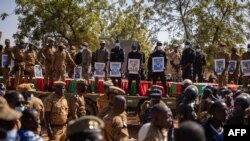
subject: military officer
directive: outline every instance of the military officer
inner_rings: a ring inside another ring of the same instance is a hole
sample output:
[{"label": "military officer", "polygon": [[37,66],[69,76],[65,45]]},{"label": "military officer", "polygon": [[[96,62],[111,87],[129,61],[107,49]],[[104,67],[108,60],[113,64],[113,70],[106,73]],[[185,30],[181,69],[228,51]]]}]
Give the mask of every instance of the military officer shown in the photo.
[{"label": "military officer", "polygon": [[[45,90],[51,89],[51,87],[53,83],[53,69],[52,71],[53,67],[52,64],[54,56],[56,50],[53,45],[54,43],[54,41],[51,37],[50,39],[49,37],[47,46],[42,49],[41,52],[41,56],[43,57],[45,65],[45,69],[44,82],[44,86]],[[48,81],[49,79],[49,83]]]},{"label": "military officer", "polygon": [[[103,40],[101,40],[100,43],[100,48],[96,50],[95,54],[94,63],[100,63],[105,63],[105,69],[104,67],[105,75],[105,80],[107,80],[108,64],[109,59],[110,57],[110,53],[107,47],[105,47],[106,42]],[[98,83],[98,77],[94,78],[96,79],[95,82]],[[94,65],[93,63],[93,68],[94,66]]]},{"label": "military officer", "polygon": [[45,107],[45,118],[46,126],[50,140],[63,141],[65,141],[66,131],[66,127],[68,112],[69,107],[66,99],[64,96],[65,86],[65,82],[61,81],[55,81],[54,84],[54,92],[56,93],[51,94],[43,100]]},{"label": "military officer", "polygon": [[[154,52],[150,54],[148,61],[148,69],[151,73],[153,81],[153,84],[156,84],[158,77],[160,77],[160,79],[165,90],[165,92],[167,92],[166,79],[164,72],[166,65],[165,67],[167,60],[166,53],[161,49],[162,45],[162,44],[159,40],[156,45],[155,50]],[[159,57],[163,58],[163,60],[162,64],[154,64],[153,65],[153,61],[155,57]],[[162,68],[164,69],[159,71],[155,71],[154,67],[155,68],[158,68],[158,66],[156,65],[159,65],[161,69]],[[161,66],[162,65],[164,66]]]},{"label": "military officer", "polygon": [[[127,61],[127,65],[128,81],[128,89],[127,91],[128,95],[130,94],[132,82],[134,79],[136,82],[136,94],[139,95],[140,86],[139,88],[140,80],[140,69],[142,66],[143,58],[141,57],[143,57],[141,53],[137,51],[137,47],[136,45],[132,45],[132,51],[128,53]],[[129,63],[128,65],[130,59],[135,59],[139,61],[138,63],[140,64],[136,64],[133,62],[132,61],[129,67]],[[138,70],[136,70],[136,66],[133,65],[138,65]]]},{"label": "military officer", "polygon": [[[248,87],[250,76],[244,76],[244,72],[243,71],[242,84],[243,82],[243,87],[244,89],[248,89]],[[250,60],[250,44],[248,44],[247,48],[247,52],[243,53],[242,58],[242,60]]]},{"label": "military officer", "polygon": [[69,112],[72,119],[77,119],[81,117],[81,116],[85,116],[86,114],[85,102],[84,97],[83,95],[86,94],[87,86],[87,81],[85,79],[81,79],[76,81],[76,93],[71,96],[69,104]]},{"label": "military officer", "polygon": [[15,67],[14,65],[15,77],[15,87],[17,87],[22,79],[24,74],[25,66],[24,54],[26,46],[25,42],[22,40],[21,40],[19,45],[15,46],[12,51],[12,58],[14,61]]},{"label": "military officer", "polygon": [[[110,62],[117,62],[121,63],[121,67],[120,70],[118,70],[122,75],[122,68],[124,60],[124,54],[125,54],[123,49],[122,49],[120,45],[120,41],[118,40],[116,40],[115,45],[115,47],[111,49],[110,60]],[[111,77],[112,81],[114,85],[116,84],[116,80],[118,80],[118,86],[121,87],[122,81],[122,76],[118,77]]]},{"label": "military officer", "polygon": [[240,67],[240,57],[237,52],[237,48],[233,47],[231,50],[232,54],[231,52],[230,60],[232,61],[236,61],[236,70],[235,68],[234,72],[230,73],[229,71],[228,76],[228,83],[234,82],[232,83],[237,84],[238,84],[239,74],[240,76],[240,69],[239,71]]},{"label": "military officer", "polygon": [[7,86],[9,81],[9,76],[10,70],[9,66],[11,63],[11,50],[10,43],[10,39],[6,39],[5,42],[5,47],[3,51],[4,52],[2,53],[7,55],[7,61],[5,65],[4,64],[4,68],[2,68],[2,71],[5,85]]},{"label": "military officer", "polygon": [[114,98],[116,95],[124,95],[126,94],[125,91],[118,87],[114,86],[110,86],[109,89],[108,94],[107,92],[108,101],[108,105],[101,110],[98,114],[98,117],[102,118],[112,111],[113,108]]},{"label": "military officer", "polygon": [[70,63],[75,66],[76,66],[75,62],[74,62],[69,53],[65,50],[66,46],[62,43],[59,43],[58,48],[58,49],[54,54],[54,55],[51,66],[53,69],[53,71],[54,77],[56,81],[60,80],[65,81],[66,64],[66,61]]},{"label": "military officer", "polygon": [[35,50],[33,50],[37,47],[35,45],[31,43],[30,45],[29,43],[29,48],[26,52],[25,50],[24,56],[25,66],[25,76],[27,80],[28,83],[32,83],[33,81],[33,77],[35,76],[34,73],[34,67],[37,63],[38,64],[42,66],[42,65],[37,59],[37,54]]},{"label": "military officer", "polygon": [[104,107],[108,106],[109,102],[108,104],[108,96],[107,96],[109,91],[109,87],[112,86],[114,86],[112,82],[110,81],[105,81],[103,85],[104,90],[104,94],[102,94],[98,97],[100,98],[97,98],[97,106],[100,112]]},{"label": "military officer", "polygon": [[81,51],[82,55],[82,58],[80,66],[82,66],[82,77],[87,80],[88,80],[91,72],[91,67],[92,55],[92,51],[88,48],[88,44],[87,42],[83,42],[80,46]]},{"label": "military officer", "polygon": [[218,87],[226,86],[227,84],[227,70],[229,62],[230,57],[228,53],[225,51],[226,45],[226,43],[225,42],[221,42],[219,43],[220,47],[220,50],[216,57],[216,59],[225,59],[225,66],[224,70],[223,70],[221,75],[219,75],[217,74],[218,83]]},{"label": "military officer", "polygon": [[107,141],[123,141],[128,140],[129,135],[127,127],[127,122],[126,107],[126,100],[124,96],[118,95],[114,97],[113,109],[112,112],[111,112],[103,118],[105,124],[104,133],[104,139]]},{"label": "military officer", "polygon": [[182,73],[182,79],[185,80],[183,79],[188,79],[192,80],[193,78],[193,66],[195,57],[195,53],[193,49],[192,50],[190,41],[185,41],[185,47],[182,53],[181,61]]},{"label": "military officer", "polygon": [[[68,65],[67,63],[67,70],[69,78],[73,78],[74,72],[74,66],[71,66],[73,65],[69,63]],[[72,45],[69,50],[69,53],[72,59],[75,60],[76,54],[77,54],[76,50],[76,46],[74,45]]]},{"label": "military officer", "polygon": [[[203,82],[203,66],[206,66],[206,60],[205,56],[201,51],[201,49],[199,45],[196,45],[195,49],[195,53],[194,66],[194,71],[193,82],[199,82],[199,83]],[[196,81],[196,75],[198,75],[198,81]]]},{"label": "military officer", "polygon": [[104,128],[104,124],[103,122],[100,118],[93,116],[85,116],[78,119],[79,120],[74,120],[70,122],[67,128],[67,136],[69,140],[70,141],[102,141],[103,139],[103,135],[102,133]]},{"label": "military officer", "polygon": [[174,46],[173,44],[174,50],[171,52],[169,57],[170,61],[171,68],[170,68],[172,76],[172,80],[175,82],[179,82],[182,81],[181,72],[182,74],[181,69],[180,63],[181,59],[181,54],[179,50],[179,46],[178,44],[174,44]]}]

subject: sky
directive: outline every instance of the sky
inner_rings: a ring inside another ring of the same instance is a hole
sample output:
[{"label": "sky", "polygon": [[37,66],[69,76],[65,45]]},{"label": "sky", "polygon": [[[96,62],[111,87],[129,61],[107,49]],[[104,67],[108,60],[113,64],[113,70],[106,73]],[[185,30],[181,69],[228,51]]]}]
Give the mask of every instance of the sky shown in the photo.
[{"label": "sky", "polygon": [[[9,13],[7,14],[13,13],[13,14],[9,15],[5,20],[0,20],[0,32],[2,32],[2,36],[0,40],[0,44],[4,44],[4,40],[7,38],[9,38],[11,41],[11,45],[14,45],[14,40],[12,36],[15,32],[16,33],[18,25],[18,16],[16,15],[13,12],[16,6],[15,0],[0,0],[0,14],[4,12]],[[166,32],[159,32],[158,36],[158,40],[163,42],[168,41],[169,41],[169,34]]]}]

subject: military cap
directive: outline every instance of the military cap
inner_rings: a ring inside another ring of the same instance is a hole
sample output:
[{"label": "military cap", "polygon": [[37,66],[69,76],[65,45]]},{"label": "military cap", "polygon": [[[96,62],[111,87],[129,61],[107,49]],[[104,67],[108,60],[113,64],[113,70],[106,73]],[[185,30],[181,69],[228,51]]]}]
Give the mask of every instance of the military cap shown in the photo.
[{"label": "military cap", "polygon": [[159,85],[152,85],[150,89],[152,90],[150,91],[157,90],[161,90],[162,92],[163,88],[163,87]]},{"label": "military cap", "polygon": [[88,47],[88,43],[87,42],[83,42],[82,45]]},{"label": "military cap", "polygon": [[54,42],[54,40],[50,37],[46,40],[48,40],[48,42]]},{"label": "military cap", "polygon": [[35,87],[30,84],[32,83],[25,83],[18,85],[17,90],[17,91],[21,93],[28,92],[33,92],[37,90],[33,88]]},{"label": "military cap", "polygon": [[173,45],[174,48],[178,48],[180,46],[177,44],[173,44]]},{"label": "military cap", "polygon": [[0,119],[3,120],[7,120],[7,121],[19,119],[22,115],[22,113],[16,111],[9,107],[9,106],[6,100],[2,97],[0,97]]},{"label": "military cap", "polygon": [[76,80],[76,84],[80,84],[87,85],[88,84],[87,80],[83,79],[78,79],[80,80]]},{"label": "military cap", "polygon": [[6,42],[10,43],[10,39],[5,39],[5,43]]},{"label": "military cap", "polygon": [[54,84],[54,86],[65,86],[67,84],[65,82],[61,81],[55,81]]},{"label": "military cap", "polygon": [[66,47],[63,42],[60,42],[58,45],[58,47],[63,47],[65,50]]},{"label": "military cap", "polygon": [[102,132],[102,130],[104,127],[104,123],[100,118],[93,116],[83,116],[76,120],[70,121],[67,128],[67,134],[68,136],[71,135],[79,133],[97,133]]},{"label": "military cap", "polygon": [[106,43],[103,39],[102,41],[101,39],[100,44],[106,44]]},{"label": "military cap", "polygon": [[225,47],[226,45],[226,43],[222,41],[220,42],[219,43],[220,47]]},{"label": "military cap", "polygon": [[114,86],[110,86],[109,89],[109,93],[113,93],[117,95],[125,95],[126,93],[124,90],[118,87]]},{"label": "military cap", "polygon": [[106,81],[104,82],[104,86],[110,87],[108,86],[114,86],[114,84],[110,81]]}]

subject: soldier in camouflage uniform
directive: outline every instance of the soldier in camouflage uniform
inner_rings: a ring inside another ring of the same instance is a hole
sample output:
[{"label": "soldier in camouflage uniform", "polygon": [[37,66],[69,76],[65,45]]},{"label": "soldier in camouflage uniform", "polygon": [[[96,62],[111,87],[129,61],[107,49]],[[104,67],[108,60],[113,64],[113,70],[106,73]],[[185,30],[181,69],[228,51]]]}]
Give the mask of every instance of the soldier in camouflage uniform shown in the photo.
[{"label": "soldier in camouflage uniform", "polygon": [[[71,66],[73,65],[69,63],[68,65],[67,63],[67,70],[69,78],[73,78],[74,72],[74,66]],[[70,48],[69,53],[72,59],[75,60],[75,57],[77,53],[76,50],[76,46],[72,45]]]},{"label": "soldier in camouflage uniform", "polygon": [[46,126],[50,140],[63,141],[65,141],[66,131],[66,126],[68,118],[67,119],[68,113],[68,109],[69,109],[67,101],[65,97],[64,96],[65,86],[65,82],[59,81],[55,81],[54,84],[54,89],[55,93],[49,95],[49,96],[44,99],[45,111],[45,116]]},{"label": "soldier in camouflage uniform", "polygon": [[83,79],[81,79],[76,81],[76,93],[74,94],[70,97],[69,108],[69,112],[72,119],[77,119],[81,117],[81,116],[85,116],[86,114],[85,102],[83,94],[86,94],[87,86],[87,81]]},{"label": "soldier in camouflage uniform", "polygon": [[87,80],[89,79],[91,71],[91,66],[92,56],[92,52],[88,47],[88,43],[84,42],[80,45],[80,47],[82,50],[82,57],[80,66],[82,66],[82,77]]},{"label": "soldier in camouflage uniform", "polygon": [[227,84],[227,70],[229,62],[230,56],[229,58],[229,54],[225,51],[226,45],[224,42],[221,42],[219,43],[220,47],[220,51],[217,55],[216,59],[225,59],[225,68],[222,73],[223,74],[219,75],[217,73],[218,83],[218,87],[226,86]]},{"label": "soldier in camouflage uniform", "polygon": [[240,67],[240,57],[237,53],[237,48],[233,47],[231,50],[232,54],[231,52],[230,60],[232,61],[236,61],[237,62],[235,71],[234,71],[231,75],[229,71],[228,78],[228,83],[234,82],[232,83],[237,84],[238,84],[239,74],[240,76],[240,69],[239,71]]},{"label": "soldier in camouflage uniform", "polygon": [[170,53],[169,58],[171,67],[172,79],[175,82],[181,82],[182,80],[182,74],[180,64],[181,58],[181,54],[179,50],[179,46],[176,44],[172,45],[174,46],[174,50]]}]

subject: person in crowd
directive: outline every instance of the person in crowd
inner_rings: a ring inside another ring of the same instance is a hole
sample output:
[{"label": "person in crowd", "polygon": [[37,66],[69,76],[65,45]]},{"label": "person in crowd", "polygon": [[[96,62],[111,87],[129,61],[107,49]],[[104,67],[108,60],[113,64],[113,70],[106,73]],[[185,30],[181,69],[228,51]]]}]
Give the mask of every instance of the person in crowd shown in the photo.
[{"label": "person in crowd", "polygon": [[27,107],[27,102],[24,98],[22,94],[16,91],[8,91],[5,95],[4,97],[8,103],[9,106],[17,111],[21,112],[25,110]]},{"label": "person in crowd", "polygon": [[[193,81],[195,82],[199,82],[199,83],[203,82],[203,66],[206,66],[206,58],[204,54],[202,53],[201,48],[199,45],[196,45],[195,49],[195,53],[194,66],[194,70]],[[198,76],[198,81],[196,81],[196,76]]]},{"label": "person in crowd", "polygon": [[185,47],[182,53],[181,62],[182,74],[182,78],[183,80],[188,79],[192,80],[193,78],[193,68],[195,57],[195,51],[190,47],[192,46],[191,42],[187,40],[188,41],[185,41],[184,45]]},{"label": "person in crowd", "polygon": [[125,97],[121,95],[118,95],[114,97],[114,100],[112,112],[111,112],[103,118],[105,124],[104,133],[104,139],[108,141],[123,141],[128,140],[129,136],[128,130],[127,127],[127,120],[126,109],[127,105]]},{"label": "person in crowd", "polygon": [[151,122],[144,124],[140,129],[138,135],[138,141],[164,141],[168,140],[168,131],[171,126],[173,118],[172,115],[170,108],[164,104],[157,104],[153,106],[151,111],[152,115],[152,119]]},{"label": "person in crowd", "polygon": [[187,87],[193,84],[193,83],[190,79],[186,79],[182,81],[182,91],[176,98],[176,107],[178,110],[178,107],[185,97],[185,96],[184,92]]},{"label": "person in crowd", "polygon": [[23,114],[20,120],[21,122],[21,128],[18,132],[18,136],[20,140],[21,141],[43,141],[43,138],[37,134],[38,128],[40,128],[40,117],[38,112],[34,109],[26,109],[21,113]]},{"label": "person in crowd", "polygon": [[98,117],[92,116],[85,116],[83,117],[78,118],[80,119],[74,120],[69,122],[67,129],[67,137],[69,141],[101,141],[103,140],[103,136],[104,122],[100,119]]},{"label": "person in crowd", "polygon": [[114,84],[110,81],[105,81],[103,85],[104,93],[105,94],[101,94],[97,99],[97,106],[99,111],[101,111],[104,107],[108,106],[109,102],[108,101],[108,94],[110,86],[114,86]]},{"label": "person in crowd", "polygon": [[236,61],[236,66],[235,70],[231,73],[229,71],[228,76],[228,83],[234,82],[232,83],[234,84],[238,84],[239,77],[240,73],[240,62],[241,58],[239,54],[237,52],[237,48],[235,47],[234,46],[231,50],[230,61]]}]

